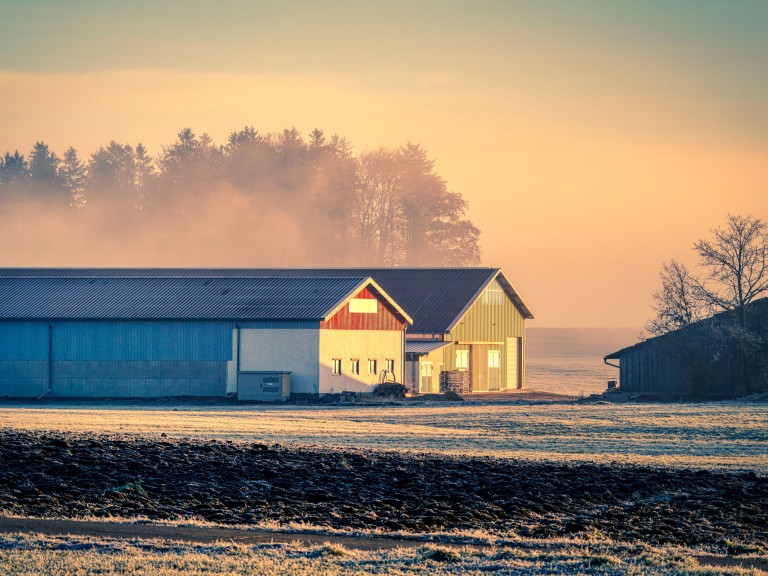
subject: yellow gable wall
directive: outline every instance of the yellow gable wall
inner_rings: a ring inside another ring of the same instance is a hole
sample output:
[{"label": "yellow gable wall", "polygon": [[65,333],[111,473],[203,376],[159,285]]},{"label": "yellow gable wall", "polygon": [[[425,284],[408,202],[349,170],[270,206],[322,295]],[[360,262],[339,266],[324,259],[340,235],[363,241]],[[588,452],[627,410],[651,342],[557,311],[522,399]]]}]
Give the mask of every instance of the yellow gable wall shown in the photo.
[{"label": "yellow gable wall", "polygon": [[[456,325],[451,333],[446,335],[445,340],[463,343],[478,343],[489,344],[489,348],[501,350],[501,366],[502,388],[507,388],[506,366],[508,361],[507,338],[514,337],[519,338],[519,387],[524,387],[525,377],[525,360],[524,319],[497,281],[493,280],[486,288]],[[459,344],[445,347],[443,351],[443,366],[445,370],[455,370],[456,349],[468,349],[466,345]]]}]

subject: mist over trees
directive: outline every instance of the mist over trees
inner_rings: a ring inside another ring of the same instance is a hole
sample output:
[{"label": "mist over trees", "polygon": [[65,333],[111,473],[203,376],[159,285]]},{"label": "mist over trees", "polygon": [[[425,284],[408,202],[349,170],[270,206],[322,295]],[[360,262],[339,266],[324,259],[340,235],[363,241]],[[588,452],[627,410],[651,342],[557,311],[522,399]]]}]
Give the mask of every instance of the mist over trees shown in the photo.
[{"label": "mist over trees", "polygon": [[305,139],[295,128],[262,135],[251,126],[231,134],[222,146],[186,127],[153,158],[143,146],[111,141],[83,159],[71,146],[60,157],[43,142],[36,142],[28,154],[7,151],[0,159],[0,265],[82,265],[86,266],[155,265],[245,266],[250,265],[301,266],[466,266],[480,263],[479,231],[467,217],[467,203],[459,193],[449,191],[424,148],[410,142],[398,149],[379,148],[355,154],[345,138],[315,130]]}]

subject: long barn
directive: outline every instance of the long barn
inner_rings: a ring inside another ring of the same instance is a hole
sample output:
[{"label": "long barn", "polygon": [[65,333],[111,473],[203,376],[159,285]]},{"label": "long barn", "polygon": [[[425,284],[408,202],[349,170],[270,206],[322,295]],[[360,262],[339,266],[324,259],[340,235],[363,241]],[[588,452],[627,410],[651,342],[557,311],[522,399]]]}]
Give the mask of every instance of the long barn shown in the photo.
[{"label": "long barn", "polygon": [[[442,382],[460,382],[463,392],[482,392],[521,389],[525,387],[525,321],[533,318],[532,312],[500,268],[473,267],[469,268],[276,268],[268,269],[112,268],[0,268],[0,277],[42,277],[55,278],[78,277],[113,277],[120,278],[143,277],[167,278],[182,277],[266,277],[285,278],[310,277],[318,278],[371,277],[413,320],[413,324],[407,327],[403,364],[395,363],[395,376],[419,393],[438,392]],[[344,372],[350,370],[345,359],[341,367]]]},{"label": "long barn", "polygon": [[368,277],[239,277],[235,275],[154,277],[110,274],[83,275],[74,272],[64,275],[0,275],[0,397],[156,397],[179,396],[220,397],[241,392],[245,386],[281,391],[285,374],[290,380],[290,393],[301,394],[370,390],[382,370],[401,372],[404,360],[404,329],[413,321],[377,283]]}]

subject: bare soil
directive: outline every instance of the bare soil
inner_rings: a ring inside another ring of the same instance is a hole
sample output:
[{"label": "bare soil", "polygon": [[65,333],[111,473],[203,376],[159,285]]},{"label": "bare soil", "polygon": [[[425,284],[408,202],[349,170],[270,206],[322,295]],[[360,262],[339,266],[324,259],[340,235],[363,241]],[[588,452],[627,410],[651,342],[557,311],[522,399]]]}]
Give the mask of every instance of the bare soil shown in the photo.
[{"label": "bare soil", "polygon": [[23,431],[0,429],[0,511],[15,515],[55,518],[107,517],[165,519],[199,519],[225,524],[253,524],[268,520],[283,523],[302,521],[328,527],[420,532],[456,529],[479,529],[536,538],[597,534],[623,541],[640,541],[653,544],[710,545],[747,552],[768,548],[768,478],[755,473],[661,468],[624,465],[549,463],[497,459],[314,448],[199,440]]}]

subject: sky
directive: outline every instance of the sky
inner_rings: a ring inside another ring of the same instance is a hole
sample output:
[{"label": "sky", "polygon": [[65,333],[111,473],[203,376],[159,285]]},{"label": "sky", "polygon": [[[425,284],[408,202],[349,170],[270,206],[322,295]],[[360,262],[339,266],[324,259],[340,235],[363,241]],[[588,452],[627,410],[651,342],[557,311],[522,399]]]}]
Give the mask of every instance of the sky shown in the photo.
[{"label": "sky", "polygon": [[536,315],[530,327],[641,326],[648,317],[662,262],[674,258],[695,266],[692,242],[706,237],[731,214],[751,214],[768,220],[768,3],[763,0],[528,1],[236,1],[0,0],[0,151],[28,150],[40,139],[60,154],[71,144],[85,157],[111,140],[143,144],[155,155],[186,126],[223,144],[229,133],[251,124],[262,133],[294,127],[306,134],[315,128],[347,137],[357,151],[418,141],[435,160],[438,173],[469,202],[469,216],[482,231],[483,265],[500,266]]}]

